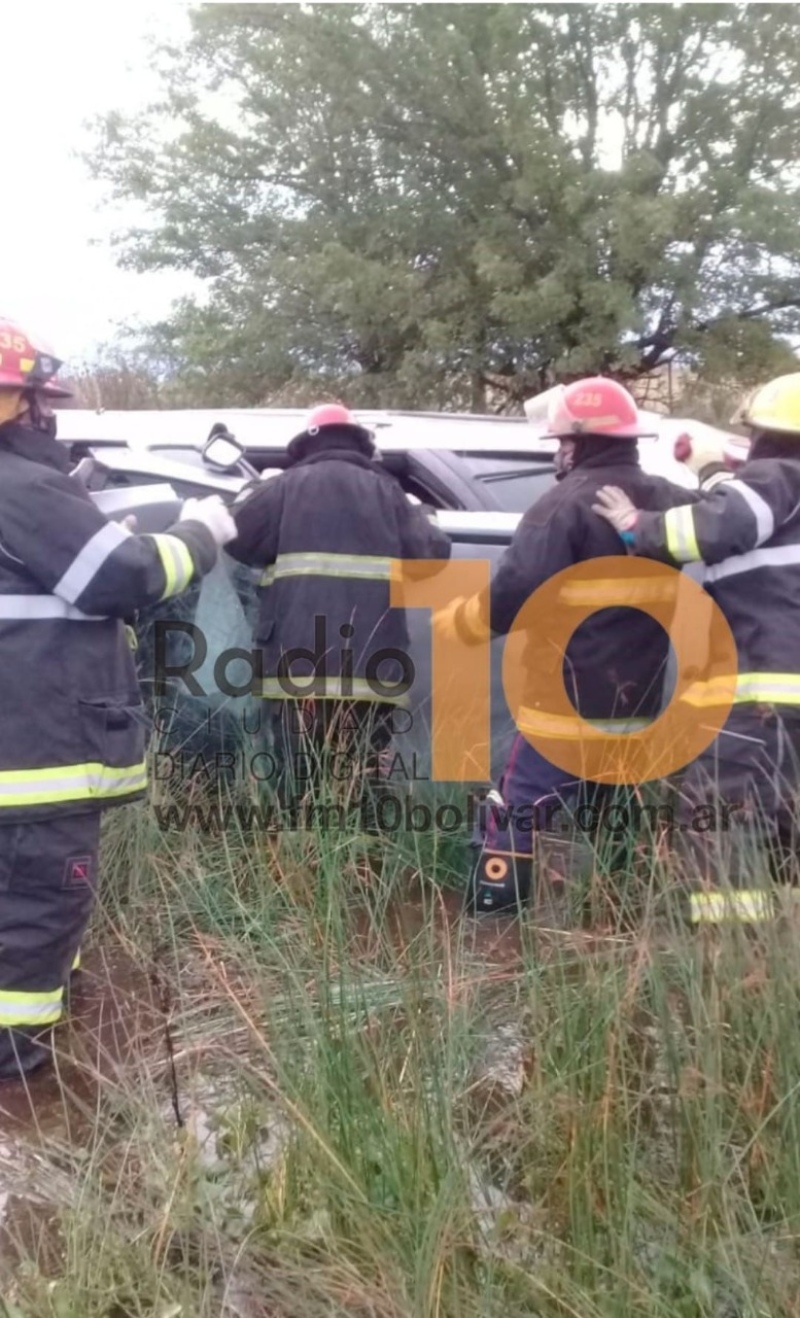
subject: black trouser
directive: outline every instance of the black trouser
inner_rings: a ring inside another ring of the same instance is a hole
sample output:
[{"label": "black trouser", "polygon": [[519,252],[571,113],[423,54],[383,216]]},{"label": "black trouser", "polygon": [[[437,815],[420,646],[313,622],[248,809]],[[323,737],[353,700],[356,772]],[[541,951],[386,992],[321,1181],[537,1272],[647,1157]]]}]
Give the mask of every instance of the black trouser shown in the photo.
[{"label": "black trouser", "polygon": [[394,705],[382,702],[304,699],[298,700],[272,701],[271,724],[273,754],[276,760],[278,797],[284,809],[293,810],[307,808],[318,800],[335,798],[347,809],[370,807],[380,790],[382,757],[391,743]]},{"label": "black trouser", "polygon": [[713,744],[691,764],[684,775],[677,815],[681,850],[692,877],[708,888],[720,884],[721,878],[741,889],[770,887],[771,880],[797,882],[798,869],[798,795],[800,791],[800,710],[752,705],[735,706]]},{"label": "black trouser", "polygon": [[101,816],[96,812],[27,823],[0,825],[0,1079],[18,1078],[20,1073],[29,1071],[49,1059],[49,1034],[63,1014],[63,996],[92,912],[96,890]]}]

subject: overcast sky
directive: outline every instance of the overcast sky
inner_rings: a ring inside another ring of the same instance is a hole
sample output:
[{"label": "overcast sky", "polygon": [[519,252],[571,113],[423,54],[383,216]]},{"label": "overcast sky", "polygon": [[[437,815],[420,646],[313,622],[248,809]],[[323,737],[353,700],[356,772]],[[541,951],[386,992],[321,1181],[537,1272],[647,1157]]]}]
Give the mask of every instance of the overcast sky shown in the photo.
[{"label": "overcast sky", "polygon": [[142,275],[118,270],[108,237],[127,217],[102,207],[100,185],[93,183],[84,164],[74,154],[93,142],[84,122],[93,114],[110,109],[133,109],[147,102],[157,88],[148,58],[147,36],[171,37],[185,30],[187,5],[168,2],[72,0],[71,4],[3,5],[2,102],[6,117],[1,131],[3,182],[0,209],[0,312],[50,338],[54,351],[67,361],[90,355],[97,344],[112,337],[116,325],[158,317],[187,286],[187,280],[169,273]]}]

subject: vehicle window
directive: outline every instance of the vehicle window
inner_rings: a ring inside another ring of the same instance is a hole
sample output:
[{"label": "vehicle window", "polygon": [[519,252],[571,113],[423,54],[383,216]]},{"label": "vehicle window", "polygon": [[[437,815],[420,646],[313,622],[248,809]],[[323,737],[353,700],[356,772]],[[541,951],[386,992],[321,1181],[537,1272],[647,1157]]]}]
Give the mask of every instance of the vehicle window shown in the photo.
[{"label": "vehicle window", "polygon": [[523,513],[536,502],[555,484],[555,469],[550,461],[526,460],[522,454],[519,458],[499,459],[484,455],[474,455],[467,452],[459,455],[469,468],[473,477],[489,487],[505,512]]},{"label": "vehicle window", "polygon": [[420,481],[408,475],[400,477],[402,487],[407,497],[413,502],[420,504],[424,504],[437,510],[444,510],[452,507],[452,503],[445,501],[437,491],[430,488]]}]

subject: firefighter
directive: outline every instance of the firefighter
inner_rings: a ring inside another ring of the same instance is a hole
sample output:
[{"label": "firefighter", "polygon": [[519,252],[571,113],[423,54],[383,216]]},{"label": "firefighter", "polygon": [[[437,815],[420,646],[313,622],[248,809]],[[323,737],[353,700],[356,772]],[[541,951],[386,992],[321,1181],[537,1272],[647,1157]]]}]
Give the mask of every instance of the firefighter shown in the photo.
[{"label": "firefighter", "polygon": [[[771,877],[794,878],[797,835],[795,813],[800,737],[800,372],[778,377],[754,391],[732,419],[749,432],[750,446],[732,476],[691,504],[662,511],[645,509],[635,493],[610,482],[599,489],[594,510],[620,534],[631,552],[673,565],[702,564],[704,586],[727,620],[737,647],[736,673],[722,672],[689,688],[683,697],[692,716],[701,720],[704,710],[732,705],[721,732],[685,772],[679,810],[700,882],[690,901],[693,920],[770,918],[769,884],[747,887],[757,855],[756,834],[771,852]],[[733,892],[723,894],[719,880],[720,867],[732,867]],[[713,801],[721,808],[708,814]]]},{"label": "firefighter", "polygon": [[[611,789],[551,764],[522,733],[570,739],[583,735],[572,717],[554,715],[544,692],[562,672],[571,702],[583,719],[610,733],[628,732],[651,721],[660,710],[669,650],[668,637],[657,622],[639,609],[603,606],[602,582],[576,577],[564,594],[563,607],[580,606],[581,620],[564,651],[552,648],[545,616],[536,628],[527,628],[524,665],[526,695],[513,745],[497,790],[491,793],[472,844],[477,853],[466,894],[466,910],[471,913],[515,912],[530,898],[535,833],[565,827],[568,814],[580,823],[582,807],[596,820],[598,811],[613,798]],[[604,556],[620,556],[619,538],[591,512],[597,485],[613,480],[649,510],[665,509],[686,502],[686,490],[661,477],[646,475],[640,467],[637,440],[644,432],[635,400],[623,386],[605,377],[591,377],[551,390],[544,403],[549,436],[558,440],[556,485],[525,513],[488,589],[468,599],[460,598],[434,618],[441,635],[475,645],[487,632],[506,636],[522,606],[538,588],[563,569]],[[619,598],[618,583],[611,581],[611,598]],[[586,618],[587,601],[593,612]]]},{"label": "firefighter", "polygon": [[218,546],[236,531],[231,516],[217,497],[185,504],[179,523],[162,535],[139,535],[104,518],[81,483],[71,477],[68,450],[57,441],[52,400],[71,396],[55,378],[62,363],[11,321],[0,320],[0,651],[4,660],[0,697],[0,1080],[18,1078],[49,1060],[52,1028],[62,1017],[65,991],[93,906],[96,889],[101,811],[142,797],[146,789],[145,734],[135,662],[123,619],[141,606],[176,594],[215,565]]},{"label": "firefighter", "polygon": [[351,804],[365,799],[363,790],[377,782],[381,755],[391,743],[396,708],[406,704],[413,677],[408,650],[409,640],[404,611],[390,607],[389,567],[392,559],[449,560],[451,543],[420,506],[411,505],[397,479],[378,460],[373,436],[345,407],[331,402],[312,409],[303,428],[288,445],[288,467],[278,475],[256,483],[233,508],[239,532],[226,551],[241,562],[262,569],[254,647],[263,658],[262,694],[269,702],[270,728],[278,769],[278,798],[284,808],[317,792],[334,777]]}]

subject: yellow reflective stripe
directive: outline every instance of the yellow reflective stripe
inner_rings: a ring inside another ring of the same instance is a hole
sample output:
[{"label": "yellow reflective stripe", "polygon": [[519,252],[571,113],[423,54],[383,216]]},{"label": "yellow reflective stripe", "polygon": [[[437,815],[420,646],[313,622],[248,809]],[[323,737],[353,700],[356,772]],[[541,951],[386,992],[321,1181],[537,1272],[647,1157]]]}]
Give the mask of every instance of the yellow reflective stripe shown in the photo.
[{"label": "yellow reflective stripe", "polygon": [[264,586],[283,578],[306,575],[316,575],[349,579],[390,580],[392,559],[379,556],[308,552],[278,555],[274,564],[265,570],[260,580],[260,585]]},{"label": "yellow reflective stripe", "polygon": [[719,923],[727,920],[749,922],[769,920],[773,914],[771,895],[767,890],[738,890],[730,893],[716,892],[692,893],[690,899],[690,918],[693,923]]},{"label": "yellow reflective stripe", "polygon": [[324,677],[324,688],[321,692],[314,689],[314,679],[310,677],[307,693],[300,687],[300,683],[306,680],[305,675],[299,675],[289,683],[285,678],[282,683],[274,678],[265,678],[260,685],[260,697],[287,700],[297,700],[308,699],[313,700],[336,699],[394,703],[404,703],[408,698],[402,683],[391,683],[381,684],[390,689],[395,686],[401,690],[399,695],[382,694],[370,683],[363,679],[354,678],[348,679],[332,676]]},{"label": "yellow reflective stripe", "polygon": [[81,963],[81,954],[80,949],[76,954],[73,961],[71,968],[73,972],[80,969]]},{"label": "yellow reflective stripe", "polygon": [[622,573],[619,578],[602,579],[597,581],[575,582],[565,585],[558,594],[559,602],[574,606],[592,607],[633,605],[640,603],[675,602],[677,598],[677,591],[680,583],[661,579],[627,581]]},{"label": "yellow reflective stripe", "polygon": [[688,562],[701,561],[702,556],[698,546],[694,524],[693,505],[685,505],[668,510],[664,515],[664,525],[666,536],[666,547],[672,558],[679,562]]},{"label": "yellow reflective stripe", "polygon": [[0,991],[0,1027],[23,1026],[27,1025],[36,1026],[56,1023],[62,1015],[63,988],[46,992]]},{"label": "yellow reflective stripe", "polygon": [[800,675],[789,673],[743,673],[736,676],[732,675],[717,676],[705,682],[695,682],[687,690],[681,699],[694,707],[709,707],[732,702],[736,704],[754,701],[779,704],[800,704]]},{"label": "yellow reflective stripe", "polygon": [[653,718],[588,719],[582,720],[576,717],[557,715],[522,707],[519,712],[518,725],[519,731],[552,738],[591,740],[604,739],[610,734],[619,735],[643,730],[651,725]]},{"label": "yellow reflective stripe", "polygon": [[60,802],[81,799],[110,798],[142,790],[147,786],[147,765],[143,762],[124,768],[109,767],[97,762],[32,770],[9,770],[0,772],[0,808]]},{"label": "yellow reflective stripe", "polygon": [[189,549],[183,540],[176,536],[159,533],[149,537],[155,542],[165,577],[165,588],[160,598],[162,600],[184,591],[189,584],[194,573],[194,564]]}]

